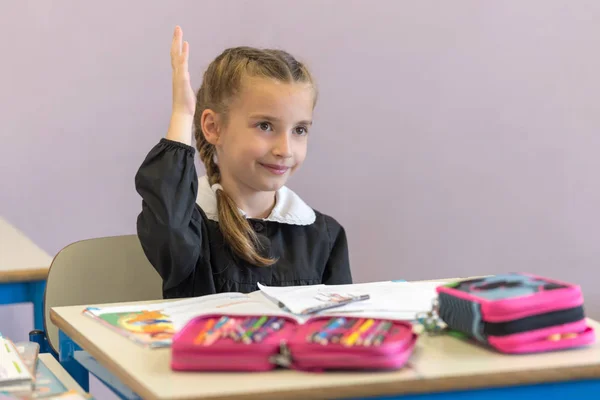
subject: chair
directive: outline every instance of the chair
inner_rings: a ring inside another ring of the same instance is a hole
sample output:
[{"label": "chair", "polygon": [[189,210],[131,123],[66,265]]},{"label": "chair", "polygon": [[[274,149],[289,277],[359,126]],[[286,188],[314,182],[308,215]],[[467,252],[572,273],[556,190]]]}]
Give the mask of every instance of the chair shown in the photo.
[{"label": "chair", "polygon": [[153,300],[162,299],[162,281],[159,275],[148,261],[139,242],[137,235],[125,235],[84,240],[73,243],[62,249],[54,258],[48,273],[44,299],[44,324],[46,336],[53,351],[59,352],[58,330],[50,319],[50,311],[51,307],[107,303]]},{"label": "chair", "polygon": [[[125,235],[90,239],[76,242],[65,247],[56,255],[49,269],[44,297],[44,332],[34,331],[30,333],[30,340],[40,343],[42,349],[47,344],[56,357],[59,353],[59,331],[50,319],[50,309],[53,307],[137,301],[162,300],[162,279],[147,259],[136,235]],[[64,357],[64,351],[60,357],[60,361],[68,372],[87,390],[87,372],[78,378],[80,366],[70,367],[70,356]],[[93,374],[104,381],[103,377]]]}]

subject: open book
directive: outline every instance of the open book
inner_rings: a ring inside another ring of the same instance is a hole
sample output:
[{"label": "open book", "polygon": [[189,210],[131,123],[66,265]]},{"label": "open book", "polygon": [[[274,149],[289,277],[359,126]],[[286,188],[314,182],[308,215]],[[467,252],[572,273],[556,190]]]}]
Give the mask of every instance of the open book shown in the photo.
[{"label": "open book", "polygon": [[31,371],[23,361],[14,344],[9,340],[0,335],[0,392],[12,393],[22,395],[29,395],[33,389],[34,378]]},{"label": "open book", "polygon": [[387,281],[361,284],[328,286],[324,285],[281,287],[270,287],[259,284],[260,290],[249,294],[231,292],[179,300],[148,303],[138,305],[95,308],[87,308],[83,313],[96,319],[139,344],[152,348],[167,347],[171,345],[173,336],[191,320],[198,316],[210,314],[284,316],[295,319],[299,323],[304,323],[315,315],[348,316],[378,318],[397,320],[414,320],[417,313],[431,310],[432,301],[437,297],[435,288],[441,284],[437,282],[401,282]]},{"label": "open book", "polygon": [[89,307],[84,310],[84,314],[96,319],[105,325],[139,344],[152,348],[170,347],[173,335],[193,318],[201,315],[225,313],[237,314],[254,313],[259,314],[266,313],[274,315],[289,315],[286,311],[282,310],[274,303],[263,296],[259,291],[249,294],[231,292],[179,300],[111,307],[105,307],[99,308]]}]

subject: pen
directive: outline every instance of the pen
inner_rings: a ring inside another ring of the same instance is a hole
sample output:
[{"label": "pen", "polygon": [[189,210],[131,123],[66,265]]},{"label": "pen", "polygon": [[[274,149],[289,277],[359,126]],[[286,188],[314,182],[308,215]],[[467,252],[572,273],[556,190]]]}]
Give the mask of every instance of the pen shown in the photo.
[{"label": "pen", "polygon": [[345,300],[324,303],[320,305],[308,308],[303,310],[300,314],[310,314],[330,309],[335,308],[348,304],[356,302],[370,299],[370,295],[365,294],[358,296],[352,296]]}]

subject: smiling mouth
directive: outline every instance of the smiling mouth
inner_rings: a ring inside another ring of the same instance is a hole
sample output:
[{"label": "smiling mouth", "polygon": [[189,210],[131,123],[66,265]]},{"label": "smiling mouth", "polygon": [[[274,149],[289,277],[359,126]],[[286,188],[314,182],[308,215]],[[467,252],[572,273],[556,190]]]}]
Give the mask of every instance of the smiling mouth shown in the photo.
[{"label": "smiling mouth", "polygon": [[290,171],[290,167],[278,165],[270,164],[265,164],[259,163],[259,164],[272,173],[276,175],[281,175],[285,174],[289,169]]}]

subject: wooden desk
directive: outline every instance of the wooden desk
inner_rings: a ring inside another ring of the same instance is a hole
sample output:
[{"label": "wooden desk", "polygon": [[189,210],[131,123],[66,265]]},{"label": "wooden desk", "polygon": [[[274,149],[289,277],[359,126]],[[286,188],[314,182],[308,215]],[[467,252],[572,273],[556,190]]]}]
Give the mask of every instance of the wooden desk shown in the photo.
[{"label": "wooden desk", "polygon": [[[54,324],[99,362],[105,368],[144,399],[247,399],[251,398],[270,399],[311,399],[393,395],[416,393],[425,393],[549,382],[558,382],[593,378],[594,390],[600,391],[600,343],[591,347],[560,352],[521,356],[503,355],[449,336],[421,336],[408,367],[398,372],[370,373],[359,372],[347,373],[309,373],[281,370],[265,373],[185,373],[170,371],[170,349],[144,349],[81,313],[85,306],[54,307],[49,314]],[[590,321],[597,330],[600,336],[600,323]]]},{"label": "wooden desk", "polygon": [[86,395],[86,393],[77,383],[63,368],[57,360],[51,355],[47,353],[43,353],[38,355],[38,362],[42,362],[54,375],[63,385],[67,390],[73,390],[83,395]]},{"label": "wooden desk", "polygon": [[41,249],[21,232],[0,217],[0,266],[0,305],[4,305],[30,302],[34,303],[34,328],[43,330],[43,300],[46,277],[53,258]]}]

